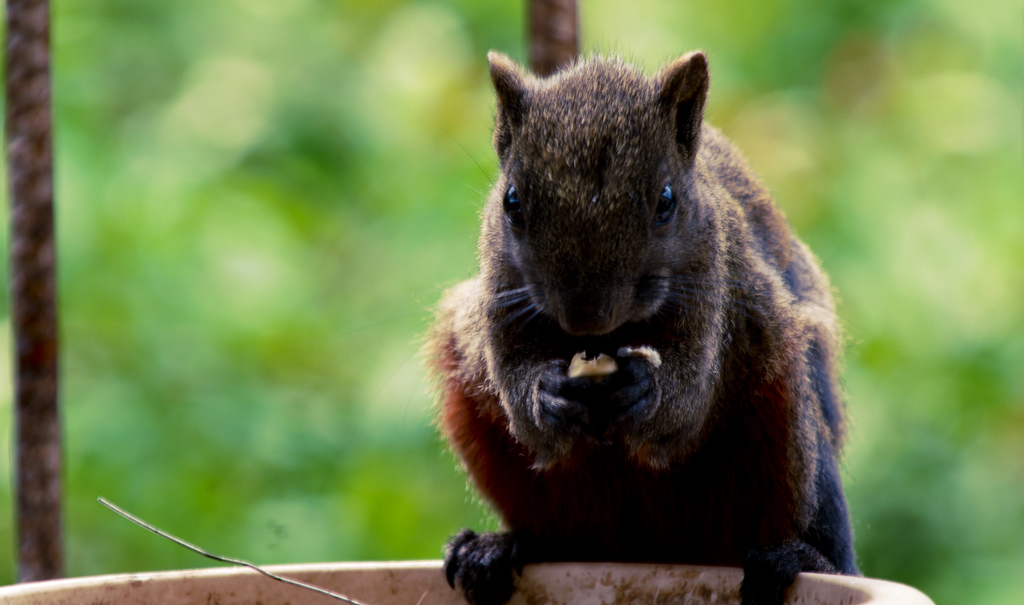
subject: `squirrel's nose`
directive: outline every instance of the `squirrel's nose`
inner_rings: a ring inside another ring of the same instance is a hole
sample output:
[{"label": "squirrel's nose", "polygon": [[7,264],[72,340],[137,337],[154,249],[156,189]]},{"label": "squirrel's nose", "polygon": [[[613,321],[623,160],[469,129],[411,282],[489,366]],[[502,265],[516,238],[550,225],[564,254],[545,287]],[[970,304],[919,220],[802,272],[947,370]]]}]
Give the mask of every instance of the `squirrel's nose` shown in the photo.
[{"label": "squirrel's nose", "polygon": [[596,304],[592,301],[581,301],[575,300],[570,302],[559,316],[559,322],[563,330],[574,336],[582,336],[601,335],[610,332],[617,326],[613,322],[613,314],[609,306],[604,304]]}]

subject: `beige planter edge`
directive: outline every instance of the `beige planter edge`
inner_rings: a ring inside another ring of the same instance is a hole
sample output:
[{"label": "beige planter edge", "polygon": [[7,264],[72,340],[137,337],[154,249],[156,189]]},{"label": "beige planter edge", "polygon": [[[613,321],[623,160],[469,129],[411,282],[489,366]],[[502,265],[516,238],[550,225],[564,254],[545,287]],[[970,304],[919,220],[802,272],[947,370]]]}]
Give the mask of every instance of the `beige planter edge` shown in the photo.
[{"label": "beige planter edge", "polygon": [[[342,602],[273,580],[246,568],[227,567],[195,570],[96,576],[16,585],[0,588],[1,605],[331,605]],[[743,572],[735,568],[659,564],[579,563],[553,563],[526,566],[511,604],[530,605],[569,603],[641,603],[738,604],[738,588]],[[334,563],[266,566],[273,573],[307,582],[344,594],[367,605],[456,605],[466,603],[444,581],[439,560],[378,563]],[[786,602],[803,605],[831,604],[842,605],[935,605],[925,595],[910,587],[888,581],[818,574],[800,574]]]}]

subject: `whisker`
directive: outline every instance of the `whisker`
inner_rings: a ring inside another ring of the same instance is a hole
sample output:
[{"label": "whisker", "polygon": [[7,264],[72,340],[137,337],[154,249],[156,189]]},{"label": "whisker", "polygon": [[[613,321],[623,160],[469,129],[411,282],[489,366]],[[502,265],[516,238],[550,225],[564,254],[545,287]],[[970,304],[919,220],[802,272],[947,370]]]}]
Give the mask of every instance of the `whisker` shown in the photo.
[{"label": "whisker", "polygon": [[533,305],[537,308],[535,310],[523,323],[524,326],[527,325],[540,315],[543,311],[543,307],[539,305]]},{"label": "whisker", "polygon": [[497,299],[514,296],[519,294],[528,293],[532,289],[532,285],[528,284],[521,287],[501,291],[494,294],[493,297]]},{"label": "whisker", "polygon": [[521,295],[521,296],[507,300],[494,302],[490,304],[490,309],[500,309],[505,308],[516,305],[529,300],[529,295]]},{"label": "whisker", "polygon": [[533,284],[528,284],[519,287],[501,291],[493,295],[493,299],[489,306],[492,311],[496,311],[509,308],[531,300],[534,289]]},{"label": "whisker", "polygon": [[516,311],[510,315],[504,317],[499,325],[502,328],[507,327],[527,313],[538,307],[536,304],[531,302],[531,303]]}]

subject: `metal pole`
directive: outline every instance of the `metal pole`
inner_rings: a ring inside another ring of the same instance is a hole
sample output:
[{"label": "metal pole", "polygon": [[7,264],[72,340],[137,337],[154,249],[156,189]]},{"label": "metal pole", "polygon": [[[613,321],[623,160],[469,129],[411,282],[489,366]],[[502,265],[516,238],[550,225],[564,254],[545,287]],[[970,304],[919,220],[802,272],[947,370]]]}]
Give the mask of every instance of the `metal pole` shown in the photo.
[{"label": "metal pole", "polygon": [[576,0],[529,0],[528,18],[529,22],[529,58],[531,70],[538,75],[547,76],[574,60],[579,55],[578,24],[578,12]]},{"label": "metal pole", "polygon": [[11,298],[13,331],[15,346],[15,481],[18,549],[18,579],[23,582],[56,578],[63,575],[61,535],[61,435],[57,380],[58,363],[53,206],[49,38],[49,9],[47,0],[6,0],[7,32],[5,62],[6,134],[11,206]]}]

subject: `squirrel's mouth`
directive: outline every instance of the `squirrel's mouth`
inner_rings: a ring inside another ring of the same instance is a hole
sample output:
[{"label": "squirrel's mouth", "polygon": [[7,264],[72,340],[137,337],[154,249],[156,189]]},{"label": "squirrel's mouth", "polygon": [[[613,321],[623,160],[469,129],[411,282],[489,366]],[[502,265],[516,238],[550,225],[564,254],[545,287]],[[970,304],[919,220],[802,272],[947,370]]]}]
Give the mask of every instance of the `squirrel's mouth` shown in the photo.
[{"label": "squirrel's mouth", "polygon": [[563,329],[557,321],[551,319],[547,321],[539,322],[536,327],[535,342],[546,344],[549,348],[552,358],[570,359],[578,353],[584,353],[589,357],[596,357],[602,353],[614,357],[622,347],[656,346],[659,334],[664,332],[647,322],[631,322],[623,324],[608,333],[597,335],[573,335]]},{"label": "squirrel's mouth", "polygon": [[514,326],[524,340],[547,351],[549,358],[567,360],[582,352],[590,356],[605,354],[614,357],[617,351],[623,347],[657,346],[667,331],[656,314],[639,321],[632,320],[623,321],[625,313],[618,312],[616,303],[592,297],[570,297],[571,300],[553,299],[539,283],[531,281],[522,286],[501,291],[496,297],[497,301],[493,309],[502,325]]}]

